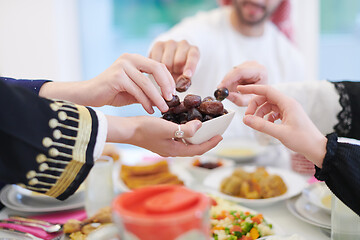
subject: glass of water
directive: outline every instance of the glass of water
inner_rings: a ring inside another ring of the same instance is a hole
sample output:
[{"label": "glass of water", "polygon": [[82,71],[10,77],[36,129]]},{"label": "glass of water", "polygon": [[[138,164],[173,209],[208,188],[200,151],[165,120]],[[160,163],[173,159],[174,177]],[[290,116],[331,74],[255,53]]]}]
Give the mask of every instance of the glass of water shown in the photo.
[{"label": "glass of water", "polygon": [[112,177],[113,159],[107,156],[102,156],[96,160],[94,165],[89,174],[85,182],[86,189],[85,192],[85,209],[88,217],[92,216],[100,209],[107,206],[111,206],[111,203],[115,195],[114,190]]},{"label": "glass of water", "polygon": [[360,239],[360,217],[332,193],[331,206],[332,204],[331,219],[331,240],[349,240]]}]

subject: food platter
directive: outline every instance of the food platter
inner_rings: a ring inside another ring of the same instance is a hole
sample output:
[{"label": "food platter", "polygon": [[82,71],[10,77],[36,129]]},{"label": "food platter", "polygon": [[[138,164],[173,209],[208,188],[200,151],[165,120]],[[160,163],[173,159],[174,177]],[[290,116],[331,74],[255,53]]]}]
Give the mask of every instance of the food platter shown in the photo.
[{"label": "food platter", "polygon": [[[249,206],[255,206],[253,207],[270,205],[278,202],[284,200],[288,199],[301,193],[301,191],[305,188],[307,184],[304,178],[300,175],[291,171],[270,167],[266,167],[266,169],[270,174],[274,174],[278,175],[282,178],[285,183],[287,187],[287,191],[280,196],[262,199],[249,199],[228,195],[220,192],[220,186],[223,179],[231,175],[235,168],[229,168],[217,171],[216,173],[209,174],[205,179],[203,183],[206,187],[206,191],[221,197],[228,200],[239,203]],[[244,166],[243,169],[247,171],[253,171],[257,168],[254,166]]]},{"label": "food platter", "polygon": [[[185,186],[189,186],[194,182],[194,178],[191,175],[184,167],[172,164],[169,164],[170,172],[178,176],[180,178],[179,179],[183,181]],[[113,173],[113,180],[115,191],[116,192],[126,192],[131,191],[122,180],[120,176],[121,170],[121,164],[122,163],[118,162],[114,164]]]}]

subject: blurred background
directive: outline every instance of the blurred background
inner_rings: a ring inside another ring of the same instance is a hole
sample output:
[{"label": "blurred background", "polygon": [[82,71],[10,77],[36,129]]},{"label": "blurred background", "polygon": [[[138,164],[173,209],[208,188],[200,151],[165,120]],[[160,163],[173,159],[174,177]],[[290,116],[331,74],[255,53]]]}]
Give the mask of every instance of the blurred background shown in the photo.
[{"label": "blurred background", "polygon": [[[198,11],[211,9],[218,6],[216,0],[36,0],[0,0],[0,75],[18,78],[44,78],[59,81],[73,81],[89,79],[104,71],[115,59],[125,52],[137,53],[147,56],[150,43],[155,37],[168,29],[185,17],[193,15]],[[360,0],[292,0],[292,19],[295,30],[295,39],[296,43],[303,53],[306,59],[307,66],[313,79],[344,79],[353,80],[360,79],[360,71],[358,67],[360,60]],[[122,109],[104,108],[104,111],[123,116],[146,114],[139,106],[130,106]]]}]

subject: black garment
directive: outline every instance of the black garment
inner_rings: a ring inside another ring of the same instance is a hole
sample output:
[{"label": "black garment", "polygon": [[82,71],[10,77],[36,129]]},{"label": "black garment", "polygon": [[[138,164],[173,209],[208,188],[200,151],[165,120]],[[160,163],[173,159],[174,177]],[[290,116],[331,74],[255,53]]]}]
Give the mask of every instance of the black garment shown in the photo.
[{"label": "black garment", "polygon": [[326,184],[335,195],[355,212],[360,216],[360,146],[346,143],[341,143],[337,142],[337,135],[334,133],[327,135],[328,140],[327,147],[327,152],[321,169],[316,166],[316,171],[315,176],[318,180],[325,181]]},{"label": "black garment", "polygon": [[9,85],[14,86],[19,86],[27,89],[37,94],[39,94],[40,89],[43,84],[47,82],[52,82],[49,80],[34,80],[20,79],[16,79],[4,77],[0,77],[0,81],[3,81]]},{"label": "black garment", "polygon": [[59,199],[64,199],[73,194],[86,177],[93,164],[93,154],[98,126],[98,122],[95,112],[91,109],[64,101],[55,101],[38,97],[37,95],[21,87],[11,86],[0,80],[0,109],[2,110],[0,118],[0,169],[0,182],[19,184],[28,189],[46,194]]},{"label": "black garment", "polygon": [[356,139],[360,139],[360,82],[354,82],[345,81],[341,82],[333,82],[340,96],[340,103],[342,107],[342,111],[337,115],[339,122],[334,128],[336,133],[327,135],[328,140],[327,147],[327,152],[323,162],[322,169],[316,167],[316,172],[315,177],[320,180],[325,182],[333,193],[348,206],[360,216],[360,146],[351,144],[337,142],[337,135],[343,137]]}]

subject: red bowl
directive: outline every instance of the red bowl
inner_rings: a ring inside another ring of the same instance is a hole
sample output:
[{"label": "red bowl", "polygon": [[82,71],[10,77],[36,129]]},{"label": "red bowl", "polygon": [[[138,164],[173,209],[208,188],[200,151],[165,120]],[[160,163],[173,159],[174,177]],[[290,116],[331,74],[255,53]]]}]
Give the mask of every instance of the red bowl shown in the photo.
[{"label": "red bowl", "polygon": [[150,240],[154,239],[161,240],[170,240],[182,237],[188,240],[190,236],[196,239],[210,239],[210,220],[209,216],[210,200],[207,196],[193,191],[181,186],[167,185],[158,185],[156,186],[144,187],[131,192],[124,193],[116,197],[112,205],[113,209],[114,221],[118,227],[120,234],[120,240],[133,239]]}]

